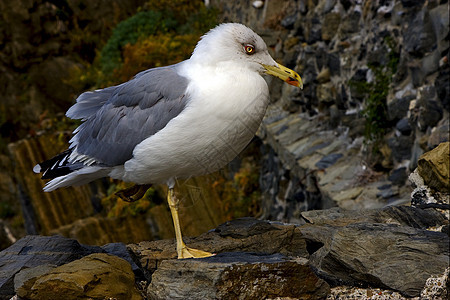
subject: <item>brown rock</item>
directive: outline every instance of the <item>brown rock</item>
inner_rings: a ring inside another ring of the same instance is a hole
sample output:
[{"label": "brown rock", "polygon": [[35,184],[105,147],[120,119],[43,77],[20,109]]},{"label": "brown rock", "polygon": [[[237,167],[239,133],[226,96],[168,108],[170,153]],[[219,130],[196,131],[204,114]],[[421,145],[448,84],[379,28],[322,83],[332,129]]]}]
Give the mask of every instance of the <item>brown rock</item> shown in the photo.
[{"label": "brown rock", "polygon": [[329,81],[330,81],[330,77],[331,75],[330,70],[329,68],[325,68],[320,71],[321,72],[317,75],[316,80],[320,83],[325,83]]},{"label": "brown rock", "polygon": [[[29,289],[18,289],[17,293],[21,297],[28,299],[124,299],[143,299],[134,286],[134,282],[135,278],[129,263],[122,259],[112,255],[96,253],[56,268],[44,275],[31,279],[35,281]],[[26,282],[24,286],[29,286]]]},{"label": "brown rock", "polygon": [[339,13],[330,13],[326,15],[325,15],[322,27],[322,39],[325,41],[330,41],[336,34],[340,24],[341,20]]},{"label": "brown rock", "polygon": [[426,185],[439,191],[449,193],[450,191],[450,178],[449,174],[450,164],[450,142],[445,142],[447,143],[442,143],[434,149],[424,154],[419,158],[418,165],[418,171],[421,177],[423,178]]},{"label": "brown rock", "polygon": [[[309,255],[306,248],[306,243],[297,229],[295,225],[285,225],[249,218],[243,218],[222,224],[214,230],[201,235],[195,238],[184,238],[185,243],[190,247],[214,253],[231,252],[254,252],[268,254],[280,253],[287,256],[308,257]],[[136,258],[135,260],[140,262],[141,266],[145,266],[149,274],[153,273],[163,260],[176,258],[176,246],[174,240],[162,240],[158,241],[144,241],[137,244],[131,244],[127,246]]]},{"label": "brown rock", "polygon": [[204,259],[174,260],[167,260],[161,263],[152,277],[152,282],[148,288],[148,298],[153,299],[263,299],[279,297],[288,297],[304,299],[318,299],[326,297],[330,289],[328,284],[316,276],[309,266],[305,258],[289,259],[279,254],[271,255],[262,255],[234,252],[236,253],[224,253]]}]

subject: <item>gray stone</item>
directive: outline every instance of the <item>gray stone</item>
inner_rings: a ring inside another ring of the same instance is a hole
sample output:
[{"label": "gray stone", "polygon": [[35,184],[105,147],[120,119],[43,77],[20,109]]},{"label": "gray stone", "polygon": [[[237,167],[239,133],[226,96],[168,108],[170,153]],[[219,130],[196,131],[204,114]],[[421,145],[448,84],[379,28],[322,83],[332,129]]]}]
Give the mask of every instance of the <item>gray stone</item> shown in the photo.
[{"label": "gray stone", "polygon": [[426,0],[401,0],[402,5],[406,8],[417,7],[422,7],[422,6],[425,1]]},{"label": "gray stone", "polygon": [[431,133],[428,139],[427,143],[428,149],[432,149],[436,147],[441,143],[448,142],[450,137],[449,138],[449,133],[450,123],[449,119],[445,119],[443,118],[437,125],[436,127],[432,128]]},{"label": "gray stone", "polygon": [[281,21],[281,26],[282,26],[287,29],[293,29],[294,25],[296,22],[297,18],[297,14],[293,14],[286,17]]},{"label": "gray stone", "polygon": [[[43,264],[45,265],[41,265],[34,267],[30,268],[26,268],[17,273],[14,278],[14,286],[16,294],[20,289],[22,289],[29,290],[37,277],[41,276],[48,273],[49,272],[58,266],[51,264]],[[24,284],[27,283],[26,285]]]},{"label": "gray stone", "polygon": [[325,169],[331,166],[335,163],[342,157],[343,157],[343,154],[339,153],[332,153],[334,154],[330,154],[324,157],[318,162],[314,165],[318,168],[321,169]]},{"label": "gray stone", "polygon": [[421,229],[425,229],[436,226],[445,222],[445,217],[443,216],[437,211],[433,209],[422,209],[406,206],[390,206],[380,209],[358,210],[346,210],[339,208],[333,208],[325,210],[319,210],[302,212],[302,217],[306,219],[310,224],[321,226],[333,226],[331,227],[345,226],[358,223],[379,223],[390,224]]},{"label": "gray stone", "polygon": [[164,260],[152,276],[152,281],[147,290],[149,299],[259,299],[264,299],[280,297],[285,297],[307,299],[316,299],[325,298],[329,291],[328,283],[317,277],[309,266],[307,260],[300,258],[296,259],[288,258],[278,254],[270,255],[263,255],[233,252],[235,253],[222,253],[212,257],[201,259],[177,260]]},{"label": "gray stone", "polygon": [[406,160],[410,159],[411,155],[411,149],[413,145],[413,137],[402,135],[400,136],[394,136],[388,139],[387,143],[392,150],[392,157],[398,162],[403,162],[401,161]]},{"label": "gray stone", "polygon": [[429,75],[437,71],[438,71],[439,65],[439,61],[441,57],[441,56],[440,52],[436,49],[435,50],[428,54],[423,57],[422,61],[422,65],[421,69],[422,69],[425,75]]},{"label": "gray stone", "polygon": [[398,121],[396,125],[396,129],[399,130],[400,133],[404,135],[410,135],[412,130],[412,129],[409,123],[409,119],[408,118],[404,118],[399,121]]},{"label": "gray stone", "polygon": [[400,98],[394,97],[392,99],[388,99],[387,103],[387,107],[389,120],[396,120],[404,118],[407,114],[409,106],[410,101],[414,99],[416,97],[413,95],[409,95]]},{"label": "gray stone", "polygon": [[142,271],[136,264],[133,260],[124,243],[108,243],[110,244],[103,245],[101,248],[107,253],[121,258],[127,261],[131,266],[134,273],[138,278],[142,278],[143,276]]},{"label": "gray stone", "polygon": [[343,227],[335,228],[303,225],[301,231],[314,247],[310,262],[321,278],[326,278],[328,282],[336,284],[350,284],[365,283],[373,286],[384,287],[400,292],[406,296],[411,297],[418,297],[429,276],[442,274],[449,264],[449,237],[443,233],[390,224],[380,224],[356,223]]},{"label": "gray stone", "polygon": [[407,173],[406,172],[406,167],[402,167],[391,171],[391,172],[388,178],[393,184],[399,186],[403,186],[405,183],[408,177]]},{"label": "gray stone", "polygon": [[436,79],[435,84],[437,95],[439,100],[442,104],[443,108],[447,110],[448,112],[450,109],[450,85],[448,84],[450,80],[450,66],[448,62],[446,66],[446,67],[441,70],[438,75]]},{"label": "gray stone", "polygon": [[423,131],[425,131],[428,127],[432,127],[436,126],[439,121],[442,117],[443,112],[437,101],[432,100],[430,101],[421,101],[422,105],[420,107],[418,122],[419,128]]},{"label": "gray stone", "polygon": [[440,53],[445,50],[448,49],[449,45],[448,35],[449,33],[449,24],[448,3],[443,4],[438,6],[434,8],[429,11],[430,16],[433,26],[435,34],[437,38],[438,46],[438,52]]},{"label": "gray stone", "polygon": [[[297,232],[294,225],[286,225],[249,218],[243,218],[224,223],[215,229],[196,238],[185,238],[185,243],[190,247],[214,253],[231,252],[255,252],[267,254],[279,253],[288,256],[308,257],[305,241]],[[132,252],[134,259],[139,265],[143,267],[146,274],[152,274],[157,268],[161,261],[168,259],[172,259],[176,257],[176,248],[174,240],[163,240],[161,241],[144,241],[138,244],[132,244],[128,245],[128,249]]]},{"label": "gray stone", "polygon": [[424,8],[416,14],[414,19],[408,26],[403,35],[404,41],[404,46],[406,51],[414,55],[419,56],[424,54],[428,52],[433,48],[436,43],[436,38],[433,26],[428,12],[426,8]]}]

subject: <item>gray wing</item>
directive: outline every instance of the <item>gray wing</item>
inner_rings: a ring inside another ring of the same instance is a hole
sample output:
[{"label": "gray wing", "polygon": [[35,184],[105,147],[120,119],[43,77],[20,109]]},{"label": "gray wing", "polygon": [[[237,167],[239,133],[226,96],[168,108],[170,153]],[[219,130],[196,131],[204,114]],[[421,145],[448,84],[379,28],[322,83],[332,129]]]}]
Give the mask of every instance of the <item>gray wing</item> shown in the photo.
[{"label": "gray wing", "polygon": [[[85,120],[75,131],[75,135],[71,141],[71,147],[78,156],[74,160],[89,161],[109,166],[121,165],[132,157],[132,153],[136,145],[165,127],[169,121],[177,116],[185,108],[188,98],[185,94],[188,83],[187,79],[177,74],[176,69],[177,65],[167,67],[151,69],[137,74],[132,80],[117,86],[98,91],[92,92],[73,106],[79,106],[66,114],[70,117],[81,118]],[[97,101],[103,104],[93,104]],[[95,101],[90,99],[96,97]]]}]

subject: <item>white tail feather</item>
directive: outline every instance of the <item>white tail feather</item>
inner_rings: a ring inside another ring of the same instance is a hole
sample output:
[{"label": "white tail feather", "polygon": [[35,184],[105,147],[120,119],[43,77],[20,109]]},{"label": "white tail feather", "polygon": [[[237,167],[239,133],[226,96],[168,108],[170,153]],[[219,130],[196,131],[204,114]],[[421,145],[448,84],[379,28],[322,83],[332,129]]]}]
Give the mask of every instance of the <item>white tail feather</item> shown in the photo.
[{"label": "white tail feather", "polygon": [[43,189],[46,193],[62,187],[75,186],[82,185],[90,182],[99,178],[106,177],[110,171],[110,168],[107,168],[95,166],[87,166],[66,175],[55,178],[48,182]]}]

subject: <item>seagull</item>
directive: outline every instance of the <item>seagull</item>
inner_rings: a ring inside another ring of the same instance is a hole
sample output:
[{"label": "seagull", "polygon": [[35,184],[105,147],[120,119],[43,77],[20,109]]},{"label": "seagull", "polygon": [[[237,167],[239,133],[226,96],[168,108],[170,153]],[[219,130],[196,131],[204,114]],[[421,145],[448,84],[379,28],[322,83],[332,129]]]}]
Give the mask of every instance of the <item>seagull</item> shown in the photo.
[{"label": "seagull", "polygon": [[296,72],[277,63],[270,55],[263,39],[253,31],[244,25],[236,23],[225,23],[213,28],[201,38],[189,59],[173,65],[145,70],[139,73],[132,79],[119,85],[82,93],[71,108],[65,113],[68,118],[82,120],[81,125],[75,129],[67,150],[52,158],[36,165],[32,170],[36,173],[42,173],[42,179],[51,179],[43,189],[46,193],[62,187],[82,185],[103,177],[107,177],[137,184],[131,188],[119,192],[119,196],[128,201],[138,200],[152,184],[166,184],[168,188],[167,202],[170,208],[176,235],[177,258],[207,257],[214,254],[200,250],[187,247],[183,241],[178,214],[179,200],[175,197],[174,188],[176,180],[210,173],[219,170],[237,156],[252,139],[262,120],[269,102],[269,89],[262,75],[268,74],[279,78],[291,85],[302,88],[302,79]]}]

